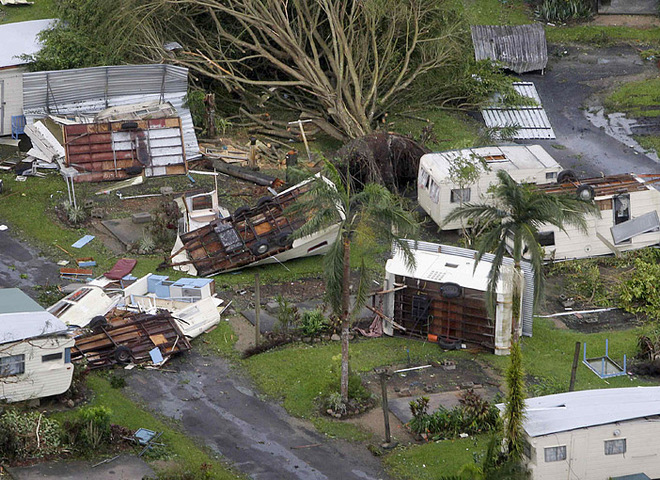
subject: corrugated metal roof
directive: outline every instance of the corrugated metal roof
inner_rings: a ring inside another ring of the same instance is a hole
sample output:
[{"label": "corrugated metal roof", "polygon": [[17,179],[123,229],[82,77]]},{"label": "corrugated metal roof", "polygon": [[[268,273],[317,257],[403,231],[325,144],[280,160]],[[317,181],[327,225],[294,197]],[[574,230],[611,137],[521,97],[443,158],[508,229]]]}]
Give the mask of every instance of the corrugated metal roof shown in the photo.
[{"label": "corrugated metal roof", "polygon": [[4,24],[0,26],[0,68],[22,65],[26,62],[17,57],[21,55],[32,55],[38,52],[42,46],[38,38],[38,34],[52,25],[57,20],[53,19],[44,19]]},{"label": "corrugated metal roof", "polygon": [[23,91],[24,113],[29,123],[48,114],[71,115],[92,115],[110,107],[136,104],[154,100],[171,103],[181,118],[187,160],[201,157],[193,126],[192,117],[188,108],[183,105],[188,86],[188,69],[172,65],[156,64],[145,65],[108,66],[56,71],[25,73],[23,77]]},{"label": "corrugated metal roof", "polygon": [[[551,183],[540,185],[535,185],[535,188],[546,193],[553,193],[570,194],[574,193],[577,186],[582,185],[589,185],[593,188],[596,197],[608,196],[653,189],[649,184],[645,183],[644,179],[636,174],[622,174],[584,179],[580,179],[576,182],[556,183]],[[657,182],[660,178],[660,175],[650,175],[648,180]]]},{"label": "corrugated metal roof", "polygon": [[[535,437],[583,428],[642,418],[656,415],[660,415],[660,387],[637,387],[587,390],[530,398],[525,401],[526,406],[524,428],[529,436]],[[499,407],[504,408],[502,403]]]},{"label": "corrugated metal roof", "polygon": [[545,30],[541,24],[532,24],[528,25],[507,26],[499,25],[476,25],[471,27],[471,32],[475,53],[476,60],[490,59],[498,62],[517,73],[521,73],[545,69],[548,60]]},{"label": "corrugated metal roof", "polygon": [[67,328],[65,324],[56,317],[41,307],[23,292],[15,288],[0,289],[0,344],[4,344],[47,335],[66,332]]},{"label": "corrugated metal roof", "polygon": [[[523,293],[523,335],[532,337],[534,290],[533,269],[531,263],[522,260],[521,265],[525,280],[525,287]],[[477,253],[475,250],[452,246],[420,241],[406,240],[411,249],[420,252],[429,252],[438,256],[438,251],[441,250],[443,255],[448,255],[465,258],[473,259]],[[487,282],[486,277],[490,268],[488,265],[494,260],[494,255],[489,253],[485,253],[476,271],[480,271],[481,265],[485,266],[485,273],[480,274],[483,282]],[[513,265],[513,258],[505,257],[503,261],[503,265]],[[393,250],[393,258],[397,257],[396,249]]]},{"label": "corrugated metal roof", "polygon": [[531,106],[505,107],[496,105],[484,108],[481,112],[487,127],[492,128],[499,128],[517,126],[518,130],[513,137],[515,139],[554,139],[556,137],[546,113],[542,106],[540,98],[533,83],[531,82],[514,82],[513,87],[518,93],[535,101],[537,105]]}]

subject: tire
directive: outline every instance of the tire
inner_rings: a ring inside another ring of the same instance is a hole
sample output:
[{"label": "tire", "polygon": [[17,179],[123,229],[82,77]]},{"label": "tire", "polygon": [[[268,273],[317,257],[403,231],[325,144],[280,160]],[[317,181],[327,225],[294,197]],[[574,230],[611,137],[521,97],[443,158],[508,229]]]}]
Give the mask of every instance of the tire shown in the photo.
[{"label": "tire", "polygon": [[237,208],[234,212],[232,216],[233,219],[236,220],[243,217],[251,210],[249,206],[242,206]]},{"label": "tire", "polygon": [[276,236],[274,242],[277,246],[281,247],[285,247],[290,245],[294,242],[293,241],[291,237],[291,232],[282,232]]},{"label": "tire", "polygon": [[129,363],[132,359],[132,353],[129,347],[123,346],[118,346],[113,353],[115,360],[120,364],[125,364]]},{"label": "tire", "polygon": [[573,170],[567,169],[559,172],[557,176],[557,183],[561,184],[566,183],[578,182],[578,178],[576,174]]},{"label": "tire", "polygon": [[108,326],[108,322],[105,316],[99,315],[92,318],[87,327],[93,330],[94,330],[101,327],[105,327]]},{"label": "tire", "polygon": [[439,335],[437,341],[438,346],[444,350],[457,350],[461,349],[461,342],[457,340],[449,340],[442,338]]},{"label": "tire", "polygon": [[259,256],[265,254],[269,249],[269,243],[263,240],[259,241],[251,247],[251,251],[255,256]]},{"label": "tire", "polygon": [[592,201],[595,197],[595,192],[594,188],[590,185],[581,185],[577,187],[576,193],[577,197],[581,200],[588,201]]},{"label": "tire", "polygon": [[268,196],[264,196],[264,197],[259,198],[256,205],[256,208],[259,208],[265,205],[270,204],[274,202],[273,197]]}]

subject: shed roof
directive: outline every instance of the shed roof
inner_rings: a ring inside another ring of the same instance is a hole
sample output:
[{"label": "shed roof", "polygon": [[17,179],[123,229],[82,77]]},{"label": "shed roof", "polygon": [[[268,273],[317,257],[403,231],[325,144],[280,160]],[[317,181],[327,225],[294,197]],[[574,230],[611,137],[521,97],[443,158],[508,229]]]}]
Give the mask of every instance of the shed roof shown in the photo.
[{"label": "shed roof", "polygon": [[546,67],[548,59],[545,32],[542,24],[535,24],[509,26],[503,25],[476,25],[471,27],[471,32],[476,61],[490,59],[498,62],[517,73],[521,73],[538,70],[542,70]]},{"label": "shed roof", "polygon": [[524,424],[524,428],[529,436],[536,437],[561,432],[653,416],[660,415],[660,387],[656,386],[588,390],[564,393],[526,399],[526,416]]},{"label": "shed roof", "polygon": [[29,55],[37,53],[41,48],[41,43],[39,42],[38,35],[41,31],[49,27],[56,20],[52,19],[46,19],[44,20],[36,20],[21,22],[11,23],[0,25],[0,53],[0,68],[22,65],[26,62],[17,57],[24,54]]},{"label": "shed roof", "polygon": [[423,155],[420,161],[422,166],[432,169],[432,173],[444,177],[448,177],[452,159],[460,157],[468,158],[476,156],[485,160],[492,171],[505,170],[510,172],[514,170],[545,169],[554,169],[561,170],[561,166],[539,145],[509,145],[507,146],[494,146],[454,150],[436,153],[431,153]]},{"label": "shed roof", "polygon": [[13,288],[9,289],[0,289],[0,344],[9,343],[27,339],[60,333],[65,333],[67,329],[66,325],[56,317],[44,309],[19,289]]}]

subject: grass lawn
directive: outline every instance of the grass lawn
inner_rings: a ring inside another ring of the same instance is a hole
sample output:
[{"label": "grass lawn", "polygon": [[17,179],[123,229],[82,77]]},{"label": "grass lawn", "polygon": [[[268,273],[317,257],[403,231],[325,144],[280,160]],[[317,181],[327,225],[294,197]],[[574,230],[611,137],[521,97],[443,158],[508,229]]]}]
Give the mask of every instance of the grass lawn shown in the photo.
[{"label": "grass lawn", "polygon": [[[158,419],[125,396],[119,389],[115,389],[110,386],[110,382],[98,374],[92,374],[87,378],[87,383],[94,393],[90,406],[97,406],[101,405],[111,410],[111,422],[134,430],[141,427],[160,432],[164,432],[161,439],[170,460],[176,463],[178,467],[182,467],[195,474],[194,478],[204,478],[222,480],[233,480],[246,478],[234,472],[210,455],[177,429],[167,422]],[[75,410],[62,414],[58,414],[54,417],[61,421],[75,414]],[[203,471],[208,467],[208,476],[203,476]]]},{"label": "grass lawn", "polygon": [[611,112],[624,112],[630,116],[639,117],[655,117],[660,116],[660,78],[655,78],[636,82],[631,82],[623,85],[606,98],[605,103],[606,108]]},{"label": "grass lawn", "polygon": [[474,462],[474,455],[485,451],[488,441],[488,437],[484,435],[470,438],[432,442],[408,448],[398,448],[384,458],[384,462],[390,474],[395,478],[415,480],[435,480],[443,477],[457,474],[463,465]]},{"label": "grass lawn", "polygon": [[546,26],[546,38],[549,43],[569,44],[573,43],[594,45],[595,46],[608,46],[620,43],[629,43],[635,45],[660,45],[660,28],[657,27],[644,29],[630,27],[614,26],[573,25],[575,26],[555,26],[557,27]]},{"label": "grass lawn", "polygon": [[644,136],[640,135],[632,137],[643,147],[648,150],[655,150],[656,154],[660,155],[660,137],[654,136]]},{"label": "grass lawn", "polygon": [[34,5],[0,6],[0,24],[42,19],[52,18],[55,13],[55,0],[34,0]]}]

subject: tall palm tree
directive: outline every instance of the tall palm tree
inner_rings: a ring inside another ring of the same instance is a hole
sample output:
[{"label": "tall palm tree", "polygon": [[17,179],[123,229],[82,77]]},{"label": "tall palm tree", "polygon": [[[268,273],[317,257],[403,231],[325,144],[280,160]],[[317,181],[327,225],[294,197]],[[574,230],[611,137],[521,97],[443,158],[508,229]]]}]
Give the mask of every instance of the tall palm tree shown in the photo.
[{"label": "tall palm tree", "polygon": [[352,243],[368,244],[376,240],[393,244],[403,252],[410,266],[414,266],[414,257],[408,245],[403,239],[414,235],[418,226],[411,213],[404,208],[399,198],[379,184],[367,183],[361,191],[355,191],[349,171],[343,177],[332,164],[327,163],[322,176],[316,177],[311,188],[291,209],[292,214],[304,214],[309,220],[293,236],[299,238],[338,224],[336,240],[324,258],[324,269],[326,284],[326,299],[333,311],[341,320],[341,341],[342,351],[340,391],[343,403],[348,401],[349,355],[348,357],[350,322],[366,303],[372,275],[367,267],[364,256],[365,250],[355,251],[359,256],[359,277],[354,305],[350,305],[350,265]]},{"label": "tall palm tree", "polygon": [[[492,193],[492,202],[479,204],[467,203],[453,210],[445,219],[446,223],[458,219],[469,219],[483,223],[489,223],[493,226],[477,240],[477,264],[486,252],[492,251],[495,257],[489,275],[486,296],[486,304],[491,316],[496,308],[496,288],[502,272],[503,261],[510,248],[517,279],[514,283],[514,309],[516,293],[520,291],[518,283],[521,276],[521,259],[525,247],[534,271],[535,294],[534,299],[535,305],[542,296],[544,281],[542,269],[543,259],[543,250],[537,240],[540,228],[549,223],[565,232],[565,227],[571,225],[585,232],[587,227],[586,214],[600,215],[599,209],[593,201],[586,201],[576,196],[548,194],[538,190],[529,184],[518,184],[505,170],[498,170],[497,175],[499,183],[494,186]],[[514,341],[517,341],[519,320],[522,312],[514,316],[512,330]]]}]

